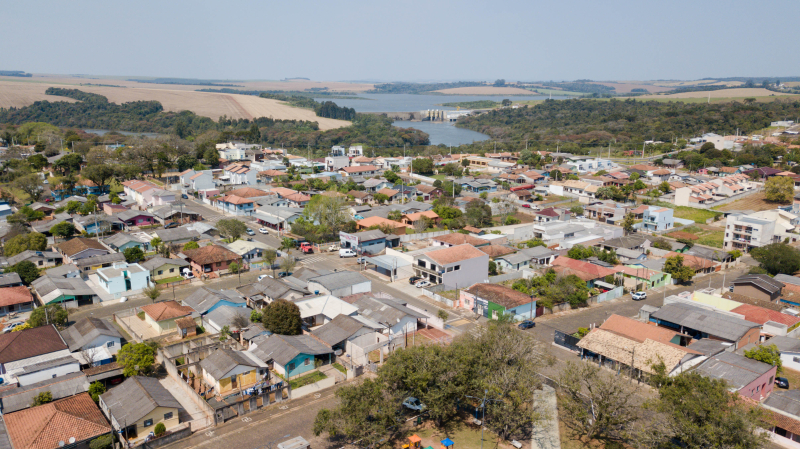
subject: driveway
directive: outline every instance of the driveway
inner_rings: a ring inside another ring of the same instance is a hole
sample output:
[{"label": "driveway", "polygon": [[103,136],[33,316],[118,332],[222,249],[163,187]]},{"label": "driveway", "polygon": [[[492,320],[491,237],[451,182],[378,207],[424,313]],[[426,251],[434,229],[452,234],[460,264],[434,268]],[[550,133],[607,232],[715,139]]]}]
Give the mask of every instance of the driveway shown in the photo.
[{"label": "driveway", "polygon": [[[199,424],[211,423],[212,417],[207,417],[203,410],[192,401],[186,394],[182,394],[181,389],[176,380],[170,376],[166,376],[158,381],[169,391],[172,392],[174,397],[181,405],[181,409],[179,409],[179,422],[183,423],[197,420]],[[193,430],[204,427],[192,426]]]}]

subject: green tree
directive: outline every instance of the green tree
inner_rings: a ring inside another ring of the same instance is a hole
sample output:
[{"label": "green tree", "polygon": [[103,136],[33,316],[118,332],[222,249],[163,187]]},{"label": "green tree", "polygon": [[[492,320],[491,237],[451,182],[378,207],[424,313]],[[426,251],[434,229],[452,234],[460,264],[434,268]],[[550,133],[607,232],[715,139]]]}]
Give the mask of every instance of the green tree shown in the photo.
[{"label": "green tree", "polygon": [[672,251],[672,247],[668,240],[662,237],[658,237],[652,242],[652,246],[658,249],[661,249],[667,251]]},{"label": "green tree", "polygon": [[259,311],[255,309],[251,311],[250,317],[250,321],[254,323],[260,323],[262,320],[262,313]]},{"label": "green tree", "polygon": [[156,237],[150,240],[150,246],[158,253],[160,248],[163,244],[162,238]]},{"label": "green tree", "polygon": [[144,259],[144,253],[141,248],[137,246],[133,246],[125,249],[123,251],[124,256],[127,263],[136,263]]},{"label": "green tree", "polygon": [[578,244],[569,249],[567,256],[572,259],[579,260],[585,259],[591,257],[595,255],[594,251],[590,248],[588,248]]},{"label": "green tree", "polygon": [[455,198],[453,197],[460,195],[463,187],[459,184],[449,180],[445,180],[442,184],[441,189],[445,197]]},{"label": "green tree", "polygon": [[225,341],[230,335],[231,334],[229,325],[225,325],[220,329],[219,341]]},{"label": "green tree", "polygon": [[113,436],[108,434],[104,434],[90,441],[89,446],[90,449],[112,449],[114,440]]},{"label": "green tree", "polygon": [[630,178],[631,181],[636,181],[640,179],[640,175],[638,172],[634,172],[632,173],[631,173],[629,178]]},{"label": "green tree", "polygon": [[270,249],[264,251],[262,258],[263,261],[266,262],[273,271],[273,279],[275,275],[275,269],[274,265],[277,258],[277,251]]},{"label": "green tree", "polygon": [[787,203],[791,202],[794,196],[794,183],[793,179],[786,176],[774,176],[767,179],[764,188],[765,198],[769,201],[780,203]]},{"label": "green tree", "polygon": [[501,87],[505,86],[506,83],[504,79],[497,79],[493,84],[493,86],[497,87]]},{"label": "green tree", "polygon": [[492,212],[490,206],[480,201],[470,201],[465,208],[465,214],[464,216],[468,224],[475,227],[485,227],[492,224]]},{"label": "green tree", "polygon": [[163,436],[166,432],[166,428],[164,424],[165,423],[160,422],[155,426],[154,430],[154,434],[158,437]]},{"label": "green tree", "polygon": [[47,166],[48,162],[47,158],[40,154],[34,154],[36,155],[28,156],[27,160],[31,167],[38,171]]},{"label": "green tree", "polygon": [[276,299],[265,307],[262,312],[262,321],[265,328],[276,334],[285,335],[298,335],[302,333],[302,320],[298,305],[284,299]]},{"label": "green tree", "polygon": [[499,275],[496,263],[494,261],[490,260],[488,264],[488,274],[491,276],[495,276]]},{"label": "green tree", "polygon": [[377,194],[373,195],[373,199],[380,204],[383,204],[389,201],[389,197],[387,195],[380,193],[375,193]]},{"label": "green tree", "polygon": [[143,289],[143,291],[144,295],[150,299],[153,303],[159,298],[161,294],[161,290],[157,288],[158,287],[154,284]]},{"label": "green tree", "polygon": [[292,238],[284,237],[281,241],[281,246],[280,244],[279,250],[281,250],[285,251],[287,256],[291,254],[291,250],[295,248],[295,242]]},{"label": "green tree", "polygon": [[9,273],[12,272],[16,272],[20,277],[22,281],[26,286],[30,286],[30,284],[41,276],[39,270],[36,265],[29,261],[24,260],[12,266],[5,269],[5,272]]},{"label": "green tree", "polygon": [[21,253],[27,250],[38,251],[44,251],[47,246],[47,239],[45,235],[37,232],[33,232],[31,233],[18,235],[8,240],[4,245],[4,249],[6,257],[10,257]]},{"label": "green tree", "polygon": [[231,243],[239,238],[243,234],[246,232],[247,226],[242,221],[235,219],[222,219],[217,222],[216,227],[222,236],[228,239],[229,243]]},{"label": "green tree", "polygon": [[728,252],[728,254],[735,260],[739,259],[743,254],[742,253],[740,250],[733,250]]},{"label": "green tree", "polygon": [[384,178],[389,182],[393,184],[396,184],[400,182],[400,178],[399,177],[395,172],[391,170],[387,170],[384,174]]},{"label": "green tree", "polygon": [[579,206],[574,206],[570,208],[570,211],[571,213],[579,216],[584,214],[584,210],[583,207]]},{"label": "green tree", "polygon": [[127,343],[117,352],[117,361],[123,368],[123,374],[127,377],[142,375],[148,375],[153,372],[153,366],[155,363],[155,356],[158,345],[154,342],[144,342],[142,343]]},{"label": "green tree", "polygon": [[664,193],[662,194],[667,194],[671,191],[671,187],[669,183],[665,181],[666,182],[662,182],[659,186],[659,190]]},{"label": "green tree", "polygon": [[800,250],[782,243],[774,243],[760,247],[754,248],[749,252],[754,260],[758,261],[761,267],[772,275],[783,273],[793,274],[800,270]]},{"label": "green tree", "polygon": [[759,361],[777,367],[777,372],[778,374],[782,373],[782,362],[780,357],[781,353],[775,344],[767,345],[762,344],[744,352],[745,357]]},{"label": "green tree", "polygon": [[418,173],[423,175],[432,174],[434,169],[433,161],[429,158],[416,158],[412,160],[412,168],[414,173]]},{"label": "green tree", "polygon": [[511,106],[512,102],[510,99],[503,99],[501,103],[502,105],[502,106],[506,107]]},{"label": "green tree", "polygon": [[240,267],[239,263],[235,262],[231,262],[228,267],[229,272],[234,274],[239,272],[240,268]]},{"label": "green tree", "polygon": [[50,324],[54,324],[59,327],[64,327],[68,320],[68,311],[59,305],[57,304],[49,304],[45,306],[38,307],[32,311],[27,322],[32,328]]},{"label": "green tree", "polygon": [[677,255],[672,257],[667,258],[665,262],[663,272],[671,274],[672,278],[682,283],[685,283],[691,280],[694,276],[695,272],[691,267],[683,265],[684,257],[681,255]]},{"label": "green tree", "polygon": [[102,189],[105,189],[107,184],[115,176],[115,168],[112,166],[104,164],[98,164],[85,167],[81,172],[81,176],[92,181],[93,182]]},{"label": "green tree", "polygon": [[44,391],[35,396],[31,405],[31,407],[35,407],[49,403],[53,401],[52,393],[49,391]]},{"label": "green tree", "polygon": [[291,256],[286,256],[281,260],[280,267],[283,273],[287,273],[291,274],[294,270],[297,262],[295,258]]},{"label": "green tree", "polygon": [[32,175],[23,176],[16,179],[13,184],[17,188],[19,189],[29,196],[32,201],[38,201],[41,197],[43,193],[43,184],[41,179],[38,174],[30,174]]},{"label": "green tree", "polygon": [[198,243],[194,241],[192,241],[185,243],[183,246],[183,251],[194,249],[199,249],[200,247]]},{"label": "green tree", "polygon": [[387,219],[395,221],[400,221],[402,218],[403,213],[399,210],[393,210],[388,213]]},{"label": "green tree", "polygon": [[635,218],[633,214],[632,213],[628,213],[624,218],[621,224],[622,227],[625,233],[625,234],[629,234],[633,232],[634,230]]},{"label": "green tree", "polygon": [[55,237],[59,237],[65,240],[75,234],[77,230],[74,224],[69,222],[64,221],[59,223],[55,225],[50,228],[50,233]]},{"label": "green tree", "polygon": [[90,386],[88,392],[94,401],[97,403],[99,400],[100,395],[101,395],[107,391],[103,383],[99,381],[94,381]]}]

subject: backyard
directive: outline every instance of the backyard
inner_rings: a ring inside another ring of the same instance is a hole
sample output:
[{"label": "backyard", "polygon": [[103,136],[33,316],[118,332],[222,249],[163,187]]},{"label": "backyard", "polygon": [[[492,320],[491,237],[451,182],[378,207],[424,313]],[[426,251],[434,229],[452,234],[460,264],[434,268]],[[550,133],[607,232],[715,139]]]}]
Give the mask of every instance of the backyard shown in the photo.
[{"label": "backyard", "polygon": [[764,192],[758,192],[736,201],[719,206],[714,206],[714,210],[725,211],[751,210],[756,212],[761,211],[774,209],[777,207],[786,205],[769,201],[766,200]]}]

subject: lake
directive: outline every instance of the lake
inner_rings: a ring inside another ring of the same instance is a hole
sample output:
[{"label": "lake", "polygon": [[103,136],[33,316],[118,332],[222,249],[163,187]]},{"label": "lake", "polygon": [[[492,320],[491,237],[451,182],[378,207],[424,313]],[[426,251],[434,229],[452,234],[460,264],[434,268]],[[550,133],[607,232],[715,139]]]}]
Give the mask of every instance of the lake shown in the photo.
[{"label": "lake", "polygon": [[[551,97],[541,95],[519,96],[434,95],[414,94],[371,94],[359,93],[357,98],[338,99],[315,98],[317,102],[332,101],[342,107],[352,108],[359,112],[369,113],[380,112],[418,112],[429,109],[450,110],[456,110],[455,107],[437,106],[442,103],[478,101],[487,100],[498,102],[507,99],[514,101],[537,100],[543,100]],[[431,145],[444,144],[450,146],[456,146],[490,139],[487,135],[473,131],[455,127],[452,123],[434,122],[395,121],[394,126],[418,129],[429,134]],[[565,99],[570,97],[560,96],[552,99]]]}]

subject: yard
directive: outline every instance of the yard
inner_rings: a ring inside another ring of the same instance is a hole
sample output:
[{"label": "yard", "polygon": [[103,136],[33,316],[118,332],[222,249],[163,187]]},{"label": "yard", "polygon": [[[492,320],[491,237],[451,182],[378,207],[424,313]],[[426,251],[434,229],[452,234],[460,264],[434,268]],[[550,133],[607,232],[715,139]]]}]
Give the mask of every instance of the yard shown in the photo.
[{"label": "yard", "polygon": [[163,284],[182,281],[184,279],[180,276],[176,276],[174,277],[156,280],[155,281],[156,284]]},{"label": "yard", "polygon": [[319,371],[314,371],[308,374],[307,374],[295,379],[289,380],[289,384],[292,389],[294,389],[314,383],[327,378],[325,374]]},{"label": "yard", "polygon": [[789,384],[789,389],[800,389],[800,372],[784,367],[782,373],[777,376],[780,377],[784,377],[788,380]]},{"label": "yard", "polygon": [[[534,216],[531,214],[520,212],[518,212],[510,216],[516,218],[523,224],[528,223],[532,223],[534,220]],[[502,225],[502,218],[504,217],[497,215],[499,216],[493,216],[492,219],[497,225]]]},{"label": "yard", "polygon": [[469,424],[463,421],[454,423],[453,427],[447,431],[435,427],[431,421],[425,421],[424,423],[408,433],[408,436],[415,434],[422,438],[421,447],[441,447],[441,440],[448,438],[455,443],[453,447],[457,449],[479,449],[483,447],[490,449],[498,448],[503,449],[514,449],[507,441],[501,441],[498,445],[498,437],[492,432],[486,429],[483,434],[483,446],[481,439],[481,428],[475,425]]},{"label": "yard", "polygon": [[670,203],[661,202],[657,202],[656,205],[664,207],[672,208],[674,212],[673,217],[695,221],[696,223],[705,224],[707,220],[711,219],[717,216],[721,218],[722,213],[705,209],[701,209],[685,206],[676,206]]},{"label": "yard", "polygon": [[444,174],[438,174],[434,175],[428,175],[428,177],[439,180],[444,181],[446,180],[446,175]]},{"label": "yard", "polygon": [[714,207],[715,210],[724,211],[745,210],[760,211],[775,209],[777,207],[787,205],[768,201],[767,202],[763,190],[762,192],[758,192],[736,201],[719,206]]},{"label": "yard", "polygon": [[[724,235],[724,229],[706,225],[696,225],[684,228],[679,232],[692,234],[698,237],[693,243],[712,247],[721,248],[723,247]],[[678,233],[671,233],[666,237],[679,238],[682,236]]]}]

